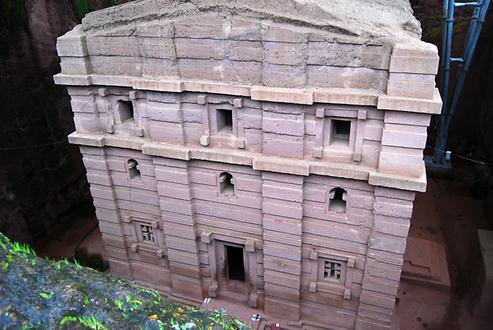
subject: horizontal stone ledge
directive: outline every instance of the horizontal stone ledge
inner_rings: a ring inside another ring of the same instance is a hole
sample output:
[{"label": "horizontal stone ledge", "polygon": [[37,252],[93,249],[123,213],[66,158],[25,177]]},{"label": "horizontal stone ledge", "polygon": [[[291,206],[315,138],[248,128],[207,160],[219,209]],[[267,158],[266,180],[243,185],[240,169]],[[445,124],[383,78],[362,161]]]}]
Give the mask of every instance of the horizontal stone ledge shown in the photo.
[{"label": "horizontal stone ledge", "polygon": [[69,75],[60,73],[54,76],[55,83],[59,85],[78,86],[87,86],[94,85],[130,87],[137,90],[145,90],[167,92],[192,92],[209,93],[238,96],[249,97],[253,100],[282,103],[311,105],[315,103],[341,104],[348,105],[376,106],[380,94],[376,91],[372,90],[346,88],[315,88],[299,89],[241,85],[234,85],[225,83],[195,80],[163,79],[154,79],[142,77],[98,75],[97,74],[83,75]]},{"label": "horizontal stone ledge", "polygon": [[209,93],[249,97],[253,100],[282,103],[311,105],[317,103],[371,106],[377,106],[377,109],[420,113],[439,114],[441,110],[441,96],[436,88],[433,99],[429,99],[393,96],[381,94],[373,90],[368,90],[337,88],[317,88],[299,89],[255,86],[235,85],[230,84],[204,81],[170,80],[165,79],[158,80],[128,76],[86,75],[76,75],[58,74],[53,77],[57,85],[78,86],[111,86],[128,87],[138,90],[146,90],[166,92],[192,92]]},{"label": "horizontal stone ledge", "polygon": [[438,89],[435,89],[434,95],[433,99],[414,98],[406,97],[395,96],[381,95],[378,99],[377,109],[382,110],[393,110],[398,111],[419,113],[428,114],[441,114],[442,102]]},{"label": "horizontal stone ledge", "polygon": [[301,160],[264,156],[260,154],[244,151],[198,147],[190,147],[154,142],[144,138],[129,137],[120,137],[115,135],[96,133],[82,133],[74,132],[68,136],[70,143],[78,145],[101,148],[105,146],[139,150],[148,155],[181,160],[189,160],[193,159],[249,166],[255,170],[296,175],[305,176],[312,174],[324,176],[338,177],[357,180],[366,181],[371,185],[404,190],[423,192],[426,190],[426,176],[423,162],[422,166],[421,177],[417,178],[376,172],[373,168],[341,163],[337,164],[314,160]]},{"label": "horizontal stone ledge", "polygon": [[421,172],[422,173],[420,177],[416,178],[405,176],[375,172],[370,172],[368,182],[371,185],[397,189],[413,191],[420,192],[425,192],[427,184],[425,166],[423,161]]},{"label": "horizontal stone ledge", "polygon": [[276,172],[288,174],[308,176],[309,174],[309,165],[306,161],[296,160],[288,160],[280,158],[260,156],[253,159],[253,169],[256,170],[263,171]]},{"label": "horizontal stone ledge", "polygon": [[314,92],[300,89],[282,88],[256,87],[252,87],[251,92],[251,96],[252,100],[289,103],[298,104],[313,105],[313,93]]}]

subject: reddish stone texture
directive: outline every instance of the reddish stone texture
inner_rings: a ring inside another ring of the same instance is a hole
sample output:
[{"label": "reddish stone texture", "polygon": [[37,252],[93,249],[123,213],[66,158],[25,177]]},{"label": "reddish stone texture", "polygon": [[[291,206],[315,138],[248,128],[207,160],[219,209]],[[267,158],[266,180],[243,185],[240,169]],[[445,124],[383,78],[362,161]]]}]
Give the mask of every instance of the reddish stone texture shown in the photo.
[{"label": "reddish stone texture", "polygon": [[[301,27],[286,23],[276,24],[256,14],[242,16],[242,11],[228,12],[228,4],[215,10],[223,14],[186,12],[163,21],[125,20],[104,24],[108,12],[93,13],[83,24],[58,39],[58,50],[62,63],[62,73],[54,77],[57,83],[69,86],[77,131],[69,136],[70,142],[80,145],[111,269],[182,300],[198,303],[208,296],[224,298],[262,310],[289,328],[391,329],[396,326],[394,309],[415,193],[427,187],[422,157],[430,117],[440,106],[433,82],[437,64],[436,48],[413,37],[386,39],[324,30],[312,25]],[[112,9],[110,17],[127,17],[134,8],[164,10],[155,2],[143,1]]]}]

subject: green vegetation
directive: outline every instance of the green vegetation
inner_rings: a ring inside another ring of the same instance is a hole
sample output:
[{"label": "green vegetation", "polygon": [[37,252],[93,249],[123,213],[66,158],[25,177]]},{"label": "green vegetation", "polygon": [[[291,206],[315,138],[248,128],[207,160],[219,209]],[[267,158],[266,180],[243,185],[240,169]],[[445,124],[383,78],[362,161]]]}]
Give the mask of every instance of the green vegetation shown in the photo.
[{"label": "green vegetation", "polygon": [[84,17],[90,10],[90,8],[88,0],[73,0],[73,3],[75,7],[77,15],[80,18]]},{"label": "green vegetation", "polygon": [[245,324],[226,315],[224,310],[207,313],[196,308],[171,302],[155,291],[141,287],[113,276],[103,274],[93,269],[82,266],[77,261],[71,262],[66,259],[56,261],[38,258],[29,246],[11,241],[0,233],[0,298],[0,329],[91,329],[95,330],[116,329],[177,329],[181,330],[196,329],[247,329]]},{"label": "green vegetation", "polygon": [[73,322],[78,323],[86,327],[87,328],[94,330],[108,330],[108,329],[104,324],[99,321],[93,316],[64,316],[60,322],[60,325],[65,325],[66,323]]}]

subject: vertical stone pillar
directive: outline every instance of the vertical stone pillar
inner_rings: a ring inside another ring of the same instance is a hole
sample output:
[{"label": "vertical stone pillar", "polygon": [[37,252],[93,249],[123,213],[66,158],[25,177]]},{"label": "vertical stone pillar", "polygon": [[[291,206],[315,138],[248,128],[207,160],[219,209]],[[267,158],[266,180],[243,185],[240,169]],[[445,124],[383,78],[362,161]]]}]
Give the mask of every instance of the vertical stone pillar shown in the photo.
[{"label": "vertical stone pillar", "polygon": [[112,272],[127,278],[132,279],[132,274],[125,239],[125,233],[118,205],[108,164],[107,162],[105,149],[101,148],[85,147],[80,147],[85,167],[87,171],[87,177],[96,210],[96,213],[107,257]]},{"label": "vertical stone pillar", "polygon": [[300,317],[301,258],[302,225],[303,177],[291,175],[265,172],[261,175],[263,179],[262,189],[263,199],[264,280],[265,298],[265,312],[276,318],[293,321],[298,321]]},{"label": "vertical stone pillar", "polygon": [[394,315],[395,299],[398,289],[409,227],[413,208],[414,192],[386,188],[376,187],[375,192],[373,228],[368,241],[368,251],[362,283],[362,287],[356,325],[356,329],[391,329]]},{"label": "vertical stone pillar", "polygon": [[156,157],[154,159],[157,184],[161,207],[169,267],[171,275],[171,286],[172,294],[177,297],[190,299],[198,302],[203,299],[200,275],[199,250],[196,229],[196,224],[193,207],[189,168],[188,160],[178,160]]}]

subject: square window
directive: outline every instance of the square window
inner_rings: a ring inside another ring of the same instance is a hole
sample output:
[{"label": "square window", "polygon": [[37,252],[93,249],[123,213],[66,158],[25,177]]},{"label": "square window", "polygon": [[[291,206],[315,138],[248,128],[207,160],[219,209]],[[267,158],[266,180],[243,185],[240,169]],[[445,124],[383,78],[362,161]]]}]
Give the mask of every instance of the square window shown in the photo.
[{"label": "square window", "polygon": [[326,280],[339,282],[341,279],[343,269],[342,264],[342,262],[338,262],[326,260],[324,262],[324,271],[323,269],[324,279]]},{"label": "square window", "polygon": [[327,285],[345,285],[346,277],[347,265],[346,261],[335,258],[319,258],[317,262],[318,262],[318,281]]},{"label": "square window", "polygon": [[345,120],[333,120],[335,119],[331,120],[332,125],[331,128],[331,139],[330,143],[334,145],[338,145],[345,146],[349,145],[350,136],[351,128],[351,121]]},{"label": "square window", "polygon": [[133,105],[131,101],[118,101],[118,112],[119,118],[121,123],[128,122],[126,121],[133,122],[134,120],[134,112]]},{"label": "square window", "polygon": [[153,228],[152,226],[148,225],[141,224],[140,227],[142,237],[142,241],[146,242],[150,242],[154,243],[155,241],[154,235]]},{"label": "square window", "polygon": [[231,134],[232,134],[233,129],[233,125],[232,110],[221,109],[217,109],[216,111],[217,129],[218,133]]}]

